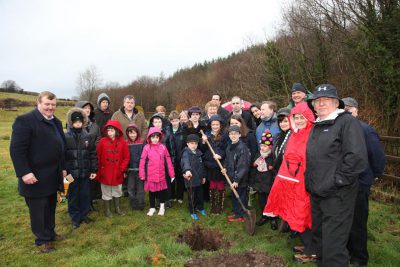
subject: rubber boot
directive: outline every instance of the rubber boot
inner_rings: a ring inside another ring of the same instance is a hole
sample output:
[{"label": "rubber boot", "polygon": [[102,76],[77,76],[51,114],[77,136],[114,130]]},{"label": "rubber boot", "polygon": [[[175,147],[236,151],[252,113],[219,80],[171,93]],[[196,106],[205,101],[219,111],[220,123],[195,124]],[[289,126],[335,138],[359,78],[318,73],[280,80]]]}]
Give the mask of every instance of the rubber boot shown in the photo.
[{"label": "rubber boot", "polygon": [[224,202],[225,190],[218,190],[217,192],[218,196],[217,201],[218,199],[217,206],[217,212],[218,214],[222,214],[224,205]]},{"label": "rubber boot", "polygon": [[107,217],[111,217],[113,216],[111,210],[111,200],[104,200],[105,206],[105,216]]},{"label": "rubber boot", "polygon": [[217,208],[218,198],[217,191],[212,189],[210,189],[210,198],[211,212],[212,214],[216,214],[217,212]]},{"label": "rubber boot", "polygon": [[120,198],[113,198],[115,207],[115,210],[117,214],[122,216],[125,215],[120,208]]}]

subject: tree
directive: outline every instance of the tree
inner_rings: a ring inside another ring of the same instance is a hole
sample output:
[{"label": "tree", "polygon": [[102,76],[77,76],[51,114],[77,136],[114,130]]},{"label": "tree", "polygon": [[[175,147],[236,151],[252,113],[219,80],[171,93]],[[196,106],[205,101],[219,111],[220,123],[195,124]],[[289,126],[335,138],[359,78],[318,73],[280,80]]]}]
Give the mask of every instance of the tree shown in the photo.
[{"label": "tree", "polygon": [[12,80],[6,80],[1,84],[0,89],[1,89],[6,92],[19,92],[24,90],[14,81]]},{"label": "tree", "polygon": [[90,65],[84,72],[80,73],[78,78],[77,81],[77,91],[81,100],[86,100],[91,102],[95,101],[94,96],[95,98],[95,91],[99,89],[101,89],[100,88],[102,84],[102,79],[100,73],[100,72],[94,65]]}]

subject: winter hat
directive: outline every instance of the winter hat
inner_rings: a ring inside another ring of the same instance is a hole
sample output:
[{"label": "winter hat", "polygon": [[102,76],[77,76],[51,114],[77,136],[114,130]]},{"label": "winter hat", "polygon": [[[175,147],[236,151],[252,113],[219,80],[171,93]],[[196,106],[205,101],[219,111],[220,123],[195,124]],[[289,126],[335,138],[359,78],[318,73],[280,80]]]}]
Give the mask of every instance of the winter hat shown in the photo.
[{"label": "winter hat", "polygon": [[187,140],[186,141],[187,143],[192,142],[200,143],[199,142],[199,136],[195,134],[191,134],[187,136]]},{"label": "winter hat", "polygon": [[277,117],[282,116],[286,116],[287,118],[290,114],[290,109],[288,108],[283,108],[279,109],[277,113]]},{"label": "winter hat", "polygon": [[307,94],[307,92],[304,86],[305,85],[303,85],[300,83],[294,83],[292,86],[292,92],[299,91],[303,92],[303,93]]},{"label": "winter hat", "polygon": [[77,111],[73,112],[71,115],[71,119],[72,123],[74,123],[78,121],[82,122],[84,121],[83,114],[81,112]]},{"label": "winter hat", "polygon": [[348,106],[358,108],[358,103],[355,99],[350,97],[345,97],[347,98],[343,98],[342,101],[343,101],[345,106]]},{"label": "winter hat", "polygon": [[209,120],[208,123],[208,127],[211,127],[211,123],[214,121],[219,121],[221,125],[222,126],[225,122],[220,115],[212,115]]},{"label": "winter hat", "polygon": [[339,101],[339,109],[343,109],[344,107],[344,102],[339,98],[337,94],[337,90],[335,86],[330,84],[320,84],[322,85],[318,85],[315,89],[312,96],[307,100],[308,105],[313,111],[314,109],[314,107],[312,105],[312,101],[321,97],[335,98],[336,99]]},{"label": "winter hat", "polygon": [[269,146],[271,149],[273,145],[273,137],[270,131],[268,130],[270,129],[266,129],[262,134],[262,136],[259,142],[260,144],[264,144]]},{"label": "winter hat", "polygon": [[233,125],[229,127],[228,132],[233,132],[233,131],[241,133],[240,128],[240,127],[236,125]]},{"label": "winter hat", "polygon": [[192,113],[196,113],[201,114],[202,112],[200,108],[196,106],[192,106],[194,107],[189,108],[188,113],[189,117],[191,117]]}]

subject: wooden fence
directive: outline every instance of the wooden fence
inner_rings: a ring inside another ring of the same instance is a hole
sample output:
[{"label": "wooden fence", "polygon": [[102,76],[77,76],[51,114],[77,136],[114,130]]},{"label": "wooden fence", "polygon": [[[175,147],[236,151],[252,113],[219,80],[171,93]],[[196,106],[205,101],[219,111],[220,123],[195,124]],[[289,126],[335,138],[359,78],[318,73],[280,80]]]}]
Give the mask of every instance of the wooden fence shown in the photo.
[{"label": "wooden fence", "polygon": [[400,137],[385,136],[381,136],[381,141],[385,151],[387,162],[384,173],[378,180],[373,188],[372,197],[375,199],[387,201],[389,202],[400,203],[400,144]]}]

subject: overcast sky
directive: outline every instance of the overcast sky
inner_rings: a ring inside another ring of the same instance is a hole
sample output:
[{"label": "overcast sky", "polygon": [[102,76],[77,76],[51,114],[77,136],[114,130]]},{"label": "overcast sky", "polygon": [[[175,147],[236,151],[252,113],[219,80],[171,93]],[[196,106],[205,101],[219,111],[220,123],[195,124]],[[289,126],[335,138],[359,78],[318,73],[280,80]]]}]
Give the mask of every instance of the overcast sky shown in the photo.
[{"label": "overcast sky", "polygon": [[76,82],[78,75],[91,65],[95,65],[100,71],[104,82],[117,82],[124,86],[142,75],[159,76],[163,72],[166,78],[180,68],[189,67],[196,63],[214,59],[218,57],[224,57],[253,43],[263,42],[267,39],[273,37],[281,22],[282,9],[287,1],[249,0],[245,1],[229,0],[144,0],[140,1],[130,0],[0,0],[0,83],[6,80],[13,80],[27,91],[37,91],[50,90],[56,93],[58,97],[71,97],[76,95]]}]

